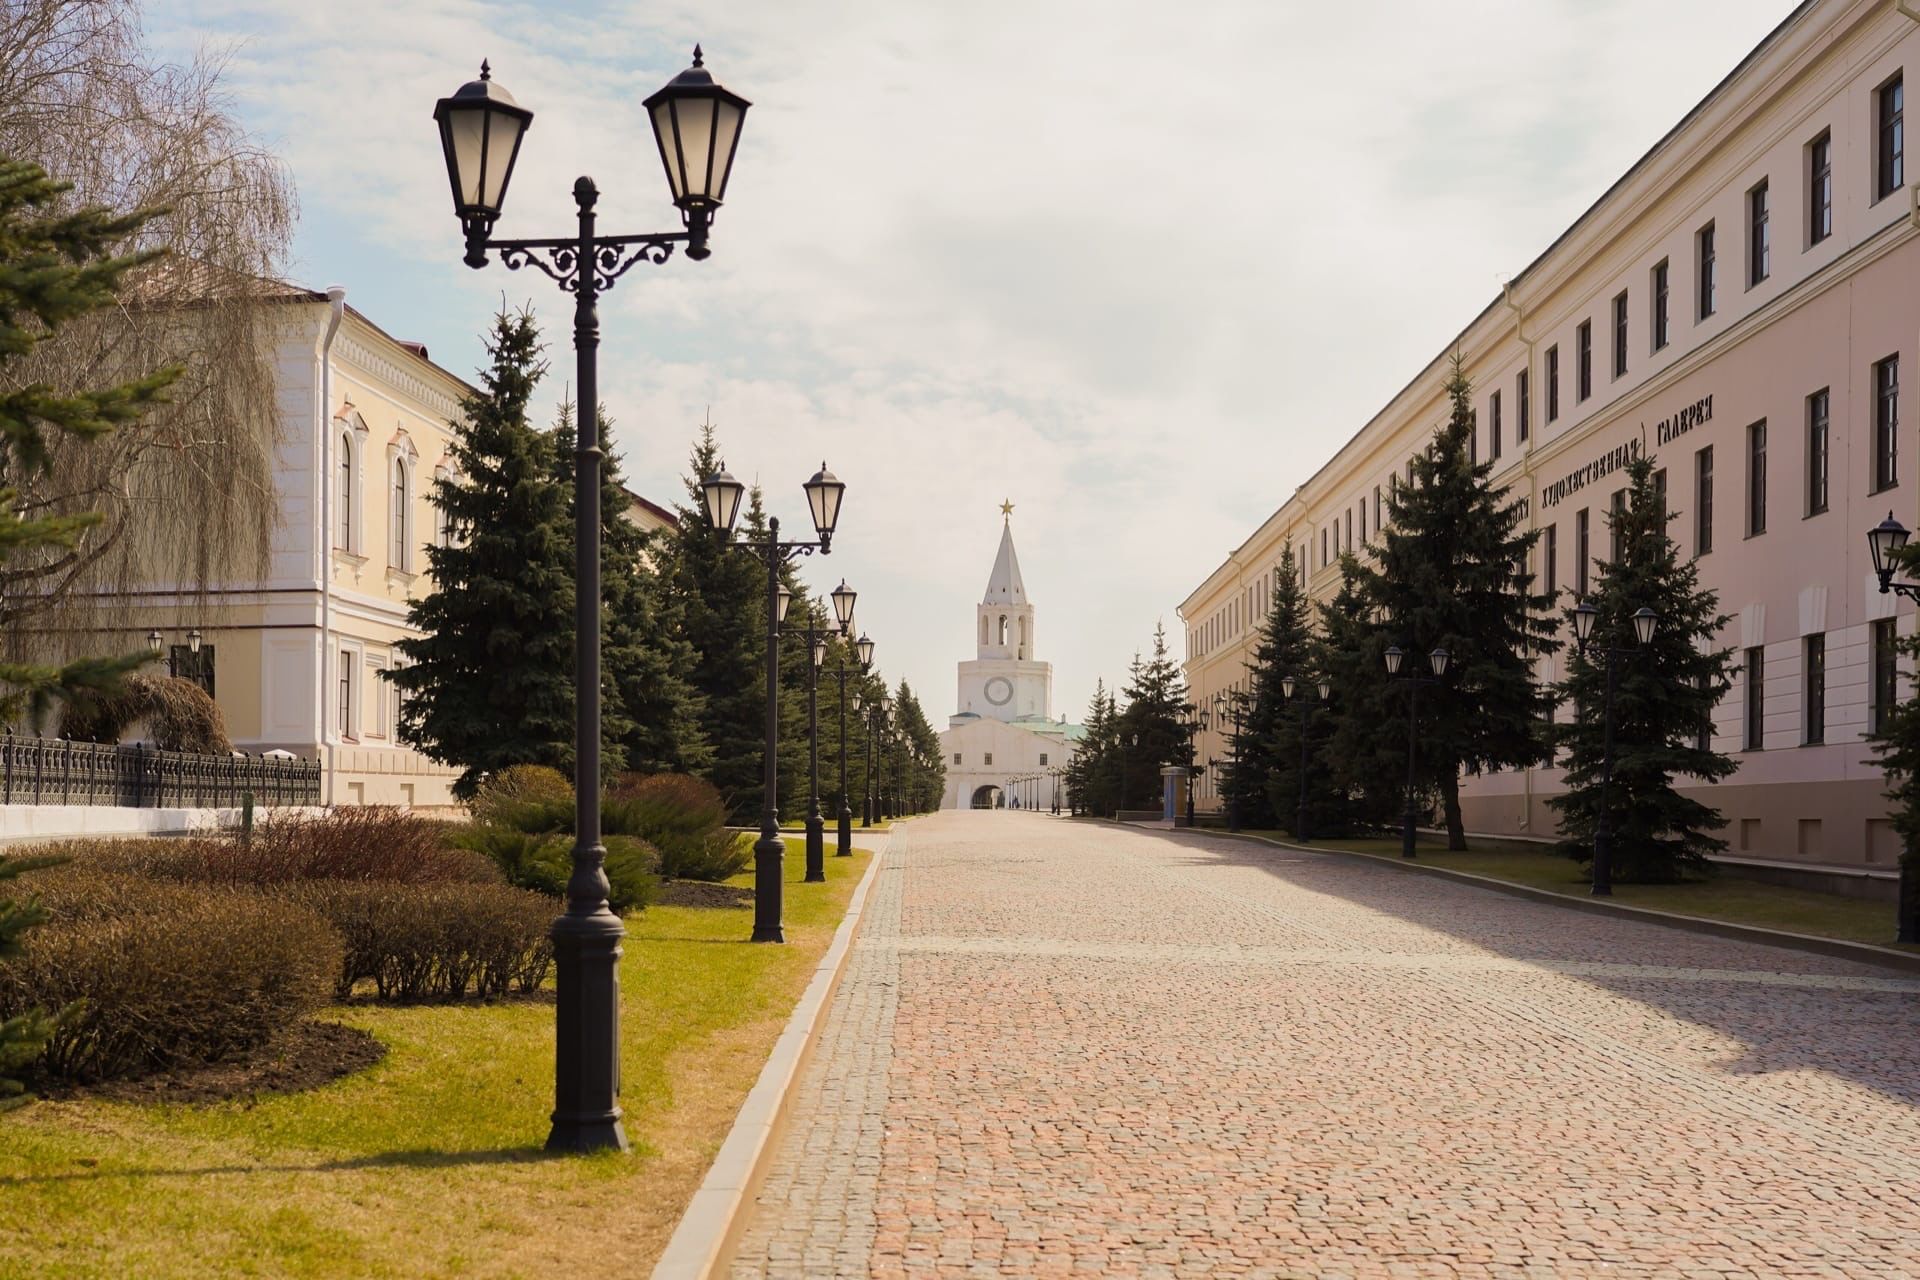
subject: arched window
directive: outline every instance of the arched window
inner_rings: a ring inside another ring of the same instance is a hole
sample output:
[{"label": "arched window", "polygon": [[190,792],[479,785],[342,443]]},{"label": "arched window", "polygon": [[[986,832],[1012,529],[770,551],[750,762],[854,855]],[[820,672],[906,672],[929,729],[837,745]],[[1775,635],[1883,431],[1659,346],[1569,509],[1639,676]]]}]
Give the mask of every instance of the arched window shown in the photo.
[{"label": "arched window", "polygon": [[353,516],[354,442],[351,430],[342,432],[338,442],[339,456],[336,469],[335,518],[335,544],[338,549],[349,552],[353,550]]},{"label": "arched window", "polygon": [[396,456],[392,461],[389,564],[392,568],[404,572],[411,571],[410,552],[412,522],[410,474],[404,456]]},{"label": "arched window", "polygon": [[1008,620],[1005,615],[1001,615],[998,620],[998,645],[1002,647],[1007,646],[1009,635]]}]

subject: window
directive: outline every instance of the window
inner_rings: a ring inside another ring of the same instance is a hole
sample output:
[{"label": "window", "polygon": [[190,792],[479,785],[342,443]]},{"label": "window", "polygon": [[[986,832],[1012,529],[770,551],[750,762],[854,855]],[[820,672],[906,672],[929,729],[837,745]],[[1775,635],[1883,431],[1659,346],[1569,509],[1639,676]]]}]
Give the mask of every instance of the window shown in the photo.
[{"label": "window", "polygon": [[1748,193],[1748,286],[1752,287],[1766,280],[1770,274],[1770,227],[1768,183],[1763,180]]},{"label": "window", "polygon": [[953,758],[953,764],[956,766],[960,766],[963,762],[962,753],[955,752]]},{"label": "window", "polygon": [[1766,420],[1749,425],[1747,432],[1748,444],[1748,469],[1749,473],[1747,534],[1752,537],[1766,532]]},{"label": "window", "polygon": [[396,457],[392,462],[389,566],[404,573],[411,570],[410,546],[411,542],[410,532],[412,519],[409,471],[404,457]]},{"label": "window", "polygon": [[1709,554],[1712,550],[1713,512],[1713,448],[1709,446],[1696,452],[1696,556]]},{"label": "window", "polygon": [[1325,567],[1330,562],[1329,557],[1329,548],[1327,530],[1323,526],[1321,541],[1321,567]]},{"label": "window", "polygon": [[1626,375],[1628,367],[1627,345],[1629,334],[1628,310],[1629,306],[1629,295],[1624,291],[1613,300],[1613,326],[1614,332],[1613,375],[1616,379]]},{"label": "window", "polygon": [[1883,731],[1886,717],[1895,706],[1896,696],[1896,643],[1895,620],[1888,618],[1871,622],[1871,727],[1874,734]]},{"label": "window", "polygon": [[1381,486],[1375,485],[1373,491],[1375,530],[1377,534],[1384,521],[1384,510],[1381,499]]},{"label": "window", "polygon": [[1590,511],[1582,508],[1576,515],[1576,540],[1575,591],[1577,595],[1583,597],[1587,594],[1589,585],[1590,535]]},{"label": "window", "polygon": [[1039,759],[1039,765],[1043,767],[1047,766],[1049,762],[1048,757],[1048,753],[1041,753]]},{"label": "window", "polygon": [[1576,331],[1577,363],[1577,402],[1584,402],[1592,395],[1592,324],[1590,320],[1581,322]]},{"label": "window", "polygon": [[215,646],[203,643],[198,653],[194,652],[191,645],[171,645],[169,651],[168,669],[172,676],[189,681],[198,686],[210,697],[215,697]]},{"label": "window", "polygon": [[1764,650],[1761,646],[1746,649],[1745,662],[1746,690],[1746,723],[1745,746],[1747,750],[1762,750],[1764,727]]},{"label": "window", "polygon": [[1559,349],[1557,345],[1549,348],[1546,354],[1547,393],[1546,420],[1549,424],[1557,420],[1559,413]]},{"label": "window", "polygon": [[1621,557],[1622,535],[1625,527],[1627,507],[1627,492],[1624,487],[1615,491],[1611,496],[1609,528],[1610,534],[1610,561],[1617,563]]},{"label": "window", "polygon": [[358,651],[342,648],[338,653],[336,729],[342,739],[354,738],[355,722],[355,669],[359,659]]},{"label": "window", "polygon": [[389,695],[393,688],[387,677],[384,661],[369,659],[367,665],[375,673],[372,677],[375,689],[375,722],[368,728],[366,736],[373,738],[384,738],[389,736]]},{"label": "window", "polygon": [[1516,440],[1521,443],[1528,440],[1530,426],[1530,370],[1522,369],[1516,376]]},{"label": "window", "polygon": [[1805,636],[1804,643],[1805,696],[1805,724],[1804,741],[1808,746],[1824,743],[1826,687],[1824,634]]},{"label": "window", "polygon": [[1489,460],[1497,461],[1502,455],[1502,416],[1501,393],[1497,389],[1491,393],[1489,400]]},{"label": "window", "polygon": [[353,470],[353,440],[351,432],[343,432],[338,443],[339,457],[336,469],[335,518],[335,545],[337,549],[351,552],[353,548],[352,528]]},{"label": "window", "polygon": [[1353,510],[1351,506],[1345,514],[1345,545],[1347,550],[1351,551],[1354,545],[1353,522]]},{"label": "window", "polygon": [[984,753],[984,766],[991,767],[993,763],[993,758],[992,753]]},{"label": "window", "polygon": [[1899,387],[1898,383],[1899,361],[1896,354],[1873,365],[1875,418],[1873,487],[1876,492],[1892,487],[1897,483],[1897,440]]},{"label": "window", "polygon": [[1904,183],[1903,146],[1903,76],[1897,75],[1876,94],[1877,138],[1875,176],[1875,199],[1882,199],[1898,191]]},{"label": "window", "polygon": [[1557,593],[1557,524],[1551,524],[1545,529],[1544,546],[1544,592],[1551,597]]},{"label": "window", "polygon": [[1651,314],[1652,350],[1656,352],[1668,345],[1670,338],[1670,317],[1669,299],[1670,269],[1668,260],[1663,259],[1652,270],[1652,310]]},{"label": "window", "polygon": [[1698,318],[1703,320],[1713,315],[1716,308],[1717,267],[1715,241],[1715,225],[1710,222],[1697,233],[1697,243],[1699,278],[1698,283]]},{"label": "window", "polygon": [[1667,471],[1664,467],[1653,472],[1653,484],[1656,507],[1664,529],[1668,511],[1667,496]]},{"label": "window", "polygon": [[1806,470],[1807,482],[1806,513],[1809,517],[1827,511],[1829,504],[1829,390],[1823,388],[1807,398],[1807,427]]},{"label": "window", "polygon": [[1808,245],[1818,245],[1832,234],[1832,145],[1830,132],[1824,132],[1808,146],[1809,200]]}]

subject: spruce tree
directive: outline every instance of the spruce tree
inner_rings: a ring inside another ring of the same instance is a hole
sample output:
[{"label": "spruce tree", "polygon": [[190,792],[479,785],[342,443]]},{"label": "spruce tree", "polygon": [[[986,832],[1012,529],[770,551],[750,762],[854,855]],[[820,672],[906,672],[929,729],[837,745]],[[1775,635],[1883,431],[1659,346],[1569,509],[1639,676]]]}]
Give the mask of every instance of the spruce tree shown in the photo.
[{"label": "spruce tree", "polygon": [[480,373],[481,392],[464,400],[451,448],[460,475],[435,482],[431,500],[447,516],[449,545],[427,547],[433,590],[410,604],[409,621],[421,634],[398,643],[408,662],[389,676],[408,696],[401,700],[401,737],[437,761],[460,767],[455,794],[471,797],[485,775],[515,764],[543,764],[570,771],[573,761],[572,620],[574,597],[571,532],[566,492],[558,482],[553,438],[527,422],[528,400],[545,369],[533,316],[526,312],[498,315],[487,343],[491,364]]},{"label": "spruce tree", "polygon": [[1389,827],[1405,809],[1406,708],[1402,692],[1391,688],[1385,676],[1383,655],[1390,641],[1357,586],[1355,557],[1344,553],[1339,563],[1340,587],[1333,599],[1318,606],[1321,626],[1321,662],[1332,687],[1324,712],[1325,742],[1310,744],[1331,775],[1329,787],[1343,811],[1335,829]]},{"label": "spruce tree", "polygon": [[1099,813],[1108,811],[1102,775],[1110,745],[1112,729],[1104,680],[1097,679],[1096,690],[1090,701],[1080,738],[1067,764],[1066,777],[1069,802],[1075,812]]},{"label": "spruce tree", "polygon": [[1156,625],[1151,657],[1143,661],[1136,656],[1125,693],[1129,704],[1117,724],[1124,743],[1119,808],[1159,809],[1163,795],[1162,766],[1191,766],[1193,743],[1186,730],[1187,692],[1182,670],[1170,657],[1163,623]]},{"label": "spruce tree", "polygon": [[[39,1056],[59,1019],[37,1008],[8,1017],[0,1017],[0,1113],[25,1102],[24,1085],[15,1075]],[[45,910],[30,898],[18,900],[3,895],[5,886],[23,873],[67,861],[63,858],[23,858],[0,855],[0,966],[20,953],[25,932],[46,920]]]},{"label": "spruce tree", "polygon": [[1284,552],[1275,576],[1272,600],[1248,671],[1249,690],[1241,705],[1243,717],[1236,756],[1222,767],[1219,790],[1223,799],[1234,806],[1240,825],[1257,829],[1282,828],[1298,836],[1295,824],[1299,761],[1299,704],[1286,698],[1283,681],[1290,676],[1296,680],[1296,697],[1317,700],[1312,690],[1318,671],[1309,624],[1309,605],[1301,591],[1296,562],[1290,547]]},{"label": "spruce tree", "polygon": [[1533,765],[1546,754],[1544,715],[1550,695],[1532,679],[1533,658],[1556,647],[1547,597],[1532,593],[1532,577],[1526,568],[1537,533],[1523,530],[1524,504],[1490,482],[1492,463],[1476,464],[1469,457],[1475,416],[1470,403],[1471,387],[1457,356],[1448,386],[1452,415],[1413,462],[1413,482],[1395,487],[1388,506],[1388,523],[1355,568],[1356,585],[1367,602],[1385,613],[1391,638],[1423,676],[1429,652],[1446,648],[1451,665],[1440,687],[1419,690],[1418,770],[1441,793],[1450,850],[1466,848],[1459,796],[1460,772]]},{"label": "spruce tree", "polygon": [[[1896,916],[1896,940],[1906,943],[1920,943],[1920,694],[1897,700],[1883,711],[1879,726],[1868,738],[1886,779],[1891,821],[1902,842]],[[1920,575],[1920,543],[1909,543],[1892,557],[1901,579],[1910,581]],[[1911,661],[1920,657],[1920,634],[1896,639],[1895,652]]]},{"label": "spruce tree", "polygon": [[761,809],[765,698],[764,672],[766,568],[764,562],[707,521],[699,484],[723,467],[718,440],[710,423],[704,424],[689,457],[685,502],[677,508],[678,525],[662,547],[661,572],[666,611],[677,618],[694,657],[687,681],[706,709],[706,736],[712,755],[706,776],[723,794],[736,821],[756,821]]},{"label": "spruce tree", "polygon": [[[1560,813],[1561,851],[1579,862],[1590,863],[1602,799],[1607,649],[1616,650],[1612,779],[1607,791],[1612,876],[1621,881],[1670,882],[1711,870],[1707,857],[1726,846],[1710,832],[1724,824],[1719,811],[1675,789],[1681,777],[1714,784],[1737,770],[1730,757],[1699,745],[1700,730],[1731,683],[1732,650],[1712,647],[1729,618],[1719,613],[1716,593],[1700,587],[1696,562],[1682,558],[1666,527],[1672,519],[1653,484],[1653,462],[1643,455],[1628,464],[1627,506],[1607,517],[1618,556],[1601,561],[1589,600],[1597,614],[1588,648],[1571,647],[1556,695],[1573,709],[1572,721],[1554,726],[1554,740],[1565,752],[1566,790],[1548,801]],[[1642,607],[1657,615],[1650,644],[1638,646],[1631,618]],[[1574,634],[1572,608],[1563,611],[1569,636]]]}]

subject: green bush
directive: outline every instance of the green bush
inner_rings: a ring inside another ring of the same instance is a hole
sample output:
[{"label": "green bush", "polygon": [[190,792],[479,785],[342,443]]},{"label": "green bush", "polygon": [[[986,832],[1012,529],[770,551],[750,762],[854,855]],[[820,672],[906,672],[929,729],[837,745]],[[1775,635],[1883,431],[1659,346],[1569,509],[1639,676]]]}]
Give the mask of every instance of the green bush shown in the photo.
[{"label": "green bush", "polygon": [[326,1003],[341,963],[341,939],[325,920],[300,905],[245,888],[163,882],[72,865],[37,878],[49,922],[32,934],[19,956],[0,970],[0,1019],[33,1007],[68,1009],[54,1027],[38,1065],[50,1075],[85,1081],[127,1077],[180,1064],[216,1061],[253,1048]]},{"label": "green bush", "polygon": [[[509,885],[564,899],[572,863],[572,836],[558,833],[532,833],[505,826],[475,826],[453,835],[454,841],[487,857]],[[605,869],[610,884],[609,905],[619,915],[649,906],[658,895],[657,852],[643,841],[616,835],[602,838],[607,850]]]},{"label": "green bush", "polygon": [[344,941],[344,950],[330,976],[334,996],[345,1000],[362,981],[371,983],[377,998],[385,1000],[448,1000],[470,995],[487,997],[538,990],[551,968],[552,950],[548,932],[555,914],[553,901],[540,894],[501,885],[471,884],[400,885],[311,880],[283,887],[278,894],[329,922]]},{"label": "green bush", "polygon": [[717,789],[703,779],[677,774],[627,775],[616,782],[603,806],[603,823],[607,832],[641,838],[658,850],[658,874],[675,879],[721,881],[741,872],[752,856],[751,838],[726,830],[727,809]]},{"label": "green bush", "polygon": [[556,769],[538,765],[515,765],[484,781],[468,807],[475,824],[510,828],[533,834],[571,830],[574,824],[575,793],[571,782]]}]

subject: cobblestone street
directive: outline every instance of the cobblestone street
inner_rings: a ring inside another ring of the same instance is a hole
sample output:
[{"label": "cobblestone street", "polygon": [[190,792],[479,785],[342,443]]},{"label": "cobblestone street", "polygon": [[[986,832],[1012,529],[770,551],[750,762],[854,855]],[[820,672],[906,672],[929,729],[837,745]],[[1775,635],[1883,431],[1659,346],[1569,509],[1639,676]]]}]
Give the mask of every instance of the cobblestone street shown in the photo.
[{"label": "cobblestone street", "polygon": [[1816,1276],[1920,1276],[1920,980],[1843,962],[1580,913],[1339,857],[996,811],[918,820],[895,842],[735,1265],[735,1275]]}]

